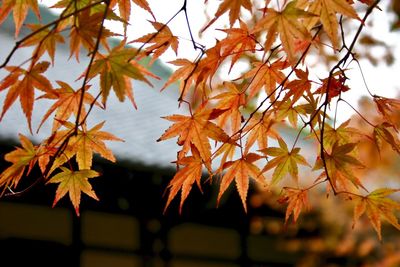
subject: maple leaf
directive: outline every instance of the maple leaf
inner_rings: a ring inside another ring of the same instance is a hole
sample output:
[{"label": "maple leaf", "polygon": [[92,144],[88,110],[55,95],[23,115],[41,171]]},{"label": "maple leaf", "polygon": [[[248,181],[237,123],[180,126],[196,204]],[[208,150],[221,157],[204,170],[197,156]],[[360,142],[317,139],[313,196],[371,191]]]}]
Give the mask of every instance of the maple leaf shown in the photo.
[{"label": "maple leaf", "polygon": [[[126,37],[127,24],[128,26],[130,18],[131,12],[131,0],[111,0],[110,4],[110,8],[113,8],[117,3],[118,5],[119,12],[124,24],[124,34]],[[151,10],[149,5],[146,0],[132,0],[133,4],[134,3],[151,14],[154,20],[156,20],[154,15]]]},{"label": "maple leaf", "polygon": [[100,74],[100,87],[102,95],[102,101],[104,106],[106,102],[111,88],[113,89],[118,99],[122,102],[125,98],[126,95],[136,109],[136,104],[134,100],[131,79],[142,81],[151,86],[153,85],[150,82],[145,76],[146,75],[156,79],[160,78],[149,71],[134,60],[131,60],[132,56],[136,54],[137,50],[133,48],[124,48],[124,41],[121,44],[113,48],[107,56],[97,54],[97,58],[90,69],[89,74],[90,79]]},{"label": "maple leaf", "polygon": [[75,58],[79,61],[80,47],[82,46],[90,52],[94,51],[96,44],[97,40],[99,36],[100,27],[103,27],[101,32],[100,41],[104,47],[108,48],[108,45],[106,39],[108,37],[116,35],[107,29],[102,26],[102,22],[104,17],[104,12],[97,12],[92,14],[90,9],[87,9],[77,14],[70,31],[70,57],[75,54]]},{"label": "maple leaf", "polygon": [[303,209],[308,210],[310,209],[310,207],[308,199],[308,190],[294,188],[284,187],[284,196],[278,199],[279,204],[280,203],[288,203],[288,204],[285,215],[285,224],[287,223],[289,219],[291,214],[293,214],[293,221],[295,224],[300,214]]},{"label": "maple leaf", "polygon": [[267,149],[268,144],[268,138],[272,138],[277,139],[279,138],[279,134],[275,131],[273,127],[276,122],[271,116],[265,115],[263,116],[257,115],[252,117],[247,125],[243,130],[244,133],[248,133],[248,135],[245,146],[245,152],[246,154],[257,140],[259,150]]},{"label": "maple leaf", "polygon": [[238,89],[236,84],[229,82],[225,82],[223,87],[228,90],[211,98],[218,101],[215,105],[216,109],[225,110],[225,112],[219,116],[218,121],[219,126],[223,128],[230,118],[231,126],[231,132],[236,133],[240,128],[242,120],[242,116],[239,108],[245,105],[246,101],[245,94]]},{"label": "maple leaf", "polygon": [[240,10],[242,6],[250,12],[252,12],[252,3],[248,0],[225,0],[220,4],[218,9],[214,15],[214,18],[200,31],[202,32],[204,31],[216,21],[220,16],[229,11],[229,18],[230,26],[232,27],[235,21],[239,19],[240,17]]},{"label": "maple leaf", "polygon": [[32,46],[36,45],[35,52],[33,52],[36,58],[40,58],[46,51],[51,59],[53,66],[54,64],[54,60],[56,48],[56,43],[65,43],[64,37],[60,33],[60,32],[56,30],[52,30],[48,28],[42,29],[43,25],[37,24],[29,24],[25,25],[34,32],[36,31],[38,32],[22,42],[21,47]]},{"label": "maple leaf", "polygon": [[306,104],[297,105],[296,108],[297,111],[302,114],[308,114],[311,121],[309,122],[313,129],[314,128],[315,128],[317,124],[320,125],[322,124],[323,118],[328,119],[330,118],[329,115],[324,112],[319,107],[318,109],[319,103],[319,97],[314,97],[314,95],[310,93],[311,94],[307,94],[303,95],[304,100],[306,100]]},{"label": "maple leaf", "polygon": [[[26,117],[30,131],[32,132],[31,121],[32,113],[34,102],[34,90],[35,88],[45,92],[51,92],[52,88],[51,84],[47,78],[41,74],[46,71],[50,64],[49,62],[44,61],[33,65],[28,71],[19,67],[10,66],[4,68],[11,73],[3,79],[0,85],[0,92],[9,87],[3,106],[3,109],[0,117],[0,121],[5,114],[19,96],[22,109]],[[19,79],[21,75],[23,79]]]},{"label": "maple leaf", "polygon": [[365,213],[366,213],[374,229],[377,233],[380,241],[382,239],[381,232],[381,220],[384,219],[399,230],[400,230],[400,225],[394,213],[396,210],[400,210],[400,204],[391,199],[386,197],[400,190],[398,189],[381,188],[375,190],[366,196],[355,196],[357,199],[357,203],[354,209],[353,227],[358,219]]},{"label": "maple leaf", "polygon": [[3,171],[0,175],[0,187],[4,187],[3,188],[2,194],[6,188],[11,187],[15,188],[18,184],[27,167],[28,169],[25,175],[28,175],[38,159],[37,154],[37,150],[35,146],[31,142],[28,138],[21,134],[19,134],[19,138],[22,146],[22,148],[18,147],[13,151],[6,154],[4,158],[7,161],[13,164]]},{"label": "maple leaf", "polygon": [[[222,61],[221,54],[221,46],[219,41],[215,46],[205,51],[202,59],[194,62],[192,62],[186,59],[179,59],[169,62],[170,63],[177,66],[181,66],[170,77],[162,88],[163,91],[166,87],[179,80],[180,82],[180,86],[181,98],[183,98],[187,93],[192,84],[194,84],[196,88],[201,84],[205,84],[207,80],[211,80],[213,76],[216,72]],[[208,90],[204,90],[205,92]]]},{"label": "maple leaf", "polygon": [[[346,143],[340,146],[337,141],[333,146],[330,153],[324,152],[326,167],[329,177],[331,180],[332,184],[336,189],[338,186],[338,181],[342,184],[345,189],[347,189],[347,182],[351,182],[356,188],[360,187],[366,190],[360,181],[353,173],[352,168],[364,168],[365,166],[354,156],[350,155],[356,147],[358,143]],[[313,170],[321,169],[325,168],[322,160],[319,156],[313,168]]]},{"label": "maple leaf", "polygon": [[66,195],[66,193],[69,193],[69,197],[75,209],[77,216],[79,216],[79,207],[81,199],[81,194],[82,192],[86,194],[96,200],[98,200],[98,198],[93,190],[91,185],[87,179],[97,177],[101,174],[95,171],[87,169],[76,171],[74,171],[64,167],[60,167],[62,171],[51,178],[47,183],[59,183],[54,201],[52,206],[54,207],[58,201]]},{"label": "maple leaf", "polygon": [[[56,131],[61,125],[60,121],[66,121],[70,118],[71,114],[77,115],[79,108],[82,93],[80,89],[75,91],[71,86],[66,83],[61,81],[57,81],[60,88],[53,90],[51,94],[49,93],[42,96],[37,99],[58,99],[48,110],[43,117],[38,129],[39,129],[52,113],[56,111],[54,119],[52,131]],[[90,93],[86,92],[85,91],[83,99],[83,104],[91,104],[93,103],[98,106],[101,107],[100,105]],[[83,119],[86,115],[85,106],[83,105],[80,111]],[[87,92],[88,86],[85,89]]]},{"label": "maple leaf", "polygon": [[217,44],[213,47],[206,50],[204,54],[205,56],[198,63],[196,69],[196,79],[195,86],[197,87],[199,84],[206,83],[206,81],[210,81],[210,87],[212,87],[211,84],[211,80],[216,73],[219,67],[223,60],[221,56],[221,43],[217,41]]},{"label": "maple leaf", "polygon": [[[218,170],[221,170],[227,160],[232,160],[235,155],[236,148],[239,147],[236,140],[232,138],[228,142],[224,142],[213,155],[213,160],[221,155],[222,155],[222,158],[220,160],[220,166]],[[247,153],[247,152],[248,151],[244,152]],[[237,136],[236,139],[238,138]]]},{"label": "maple leaf", "polygon": [[397,129],[392,125],[386,122],[383,123],[374,127],[373,134],[373,138],[378,149],[380,153],[381,151],[383,141],[387,142],[391,146],[393,150],[400,154],[400,142],[397,134],[392,134],[390,130],[388,129],[392,128],[395,130]]},{"label": "maple leaf", "polygon": [[311,86],[311,82],[308,77],[309,73],[308,69],[304,71],[300,69],[295,69],[296,76],[300,79],[293,80],[289,82],[285,85],[285,88],[289,90],[288,91],[285,95],[282,101],[282,102],[286,102],[291,96],[292,98],[293,96],[292,101],[293,104],[297,102],[306,92],[310,93]]},{"label": "maple leaf", "polygon": [[155,21],[155,17],[147,1],[145,0],[132,0],[134,4],[135,3],[138,6],[145,10],[152,15],[152,16]]},{"label": "maple leaf", "polygon": [[101,157],[102,157],[115,163],[116,160],[111,150],[106,147],[104,141],[124,141],[105,131],[100,131],[105,122],[100,123],[88,130],[85,125],[82,125],[82,129],[75,129],[75,124],[67,121],[59,121],[66,129],[59,130],[53,133],[44,143],[49,150],[54,150],[56,151],[61,150],[61,154],[59,151],[59,156],[55,158],[51,168],[46,175],[50,174],[57,168],[67,162],[73,157],[75,156],[80,170],[86,169],[90,169],[92,165],[93,153],[99,153]]},{"label": "maple leaf", "polygon": [[0,25],[7,18],[9,13],[13,10],[13,17],[15,25],[15,37],[17,38],[23,23],[25,20],[28,13],[29,8],[34,12],[36,16],[40,19],[40,13],[38,4],[38,0],[3,0],[0,9]]},{"label": "maple leaf", "polygon": [[[317,94],[324,94],[328,93],[328,102],[330,102],[332,98],[338,96],[343,92],[350,90],[350,88],[346,85],[345,84],[346,79],[344,76],[340,75],[339,74],[339,78],[336,78],[332,76],[324,79],[322,81],[322,86],[317,89],[314,93]],[[328,88],[329,85],[329,90]]]},{"label": "maple leaf", "polygon": [[168,62],[169,63],[179,67],[178,69],[174,71],[174,73],[170,76],[161,89],[161,91],[162,91],[169,86],[175,82],[180,81],[179,90],[184,97],[184,92],[187,92],[191,85],[196,79],[196,75],[194,71],[197,65],[197,64],[187,59],[176,59],[176,60]]},{"label": "maple leaf", "polygon": [[270,49],[278,33],[284,49],[286,53],[288,61],[293,65],[296,61],[296,44],[295,40],[299,39],[303,41],[307,41],[311,40],[311,35],[307,29],[300,20],[302,18],[306,18],[316,16],[313,14],[296,7],[296,1],[291,1],[286,5],[282,11],[277,11],[273,9],[269,9],[265,16],[257,22],[253,29],[252,33],[256,33],[266,29],[268,30],[266,40],[264,46],[264,50],[266,51]]},{"label": "maple leaf", "polygon": [[182,146],[182,150],[178,154],[178,160],[184,157],[189,150],[192,144],[195,146],[204,162],[208,165],[210,161],[211,153],[211,146],[208,138],[210,138],[217,141],[226,142],[229,138],[223,130],[212,122],[209,120],[215,119],[214,114],[220,115],[220,112],[216,113],[213,113],[214,110],[206,109],[204,106],[197,109],[195,113],[191,116],[177,115],[168,116],[163,118],[175,123],[167,129],[157,141],[166,140],[178,136],[178,145]]},{"label": "maple leaf", "polygon": [[337,13],[344,15],[351,18],[356,19],[361,21],[354,9],[348,1],[344,0],[315,0],[309,5],[308,11],[319,16],[315,18],[312,18],[307,22],[304,23],[309,25],[308,28],[313,27],[318,20],[320,20],[322,24],[324,29],[332,43],[334,49],[338,49],[339,45],[338,33],[339,25],[337,17]]},{"label": "maple leaf", "polygon": [[243,78],[251,79],[251,82],[247,89],[248,93],[248,98],[251,99],[258,94],[262,87],[268,95],[271,95],[271,99],[274,99],[273,93],[275,90],[277,85],[282,83],[286,76],[282,71],[290,65],[285,61],[277,60],[271,64],[268,62],[263,63],[261,62],[253,62],[253,68],[243,75]]},{"label": "maple leaf", "polygon": [[242,202],[245,211],[247,212],[247,208],[246,201],[249,185],[250,178],[252,178],[263,186],[267,186],[266,180],[258,167],[253,163],[263,157],[259,155],[254,153],[249,153],[247,154],[243,154],[241,158],[235,161],[229,161],[225,163],[219,172],[221,172],[226,169],[227,169],[221,180],[219,192],[217,200],[219,202],[222,196],[233,180],[235,180],[236,186]]},{"label": "maple leaf", "polygon": [[[99,131],[103,126],[105,122],[102,122],[87,130],[84,126],[82,130],[78,130],[77,136],[72,136],[68,144],[70,152],[69,154],[75,154],[78,165],[80,170],[89,169],[91,168],[92,164],[93,153],[95,152],[100,154],[104,158],[112,162],[116,160],[111,150],[107,148],[103,141],[123,141],[122,139],[118,138],[113,135],[109,133],[104,131]],[[73,130],[75,126],[70,123],[65,123],[65,125],[68,129]]]},{"label": "maple leaf", "polygon": [[169,192],[168,199],[164,211],[165,212],[168,207],[179,191],[181,191],[180,212],[181,212],[183,204],[187,197],[190,192],[194,182],[195,182],[201,191],[201,187],[200,180],[201,182],[203,160],[202,159],[199,152],[196,147],[192,145],[191,148],[192,156],[185,157],[178,159],[177,164],[184,167],[179,169],[170,182],[168,186]]},{"label": "maple leaf", "polygon": [[229,69],[229,73],[232,68],[237,61],[242,55],[243,53],[248,52],[255,52],[256,44],[256,39],[254,35],[250,34],[247,25],[243,21],[239,20],[240,24],[240,28],[223,29],[221,30],[227,34],[227,37],[220,41],[221,48],[223,57],[232,56],[231,64]]},{"label": "maple leaf", "polygon": [[298,184],[298,164],[310,166],[302,155],[299,154],[300,148],[296,147],[289,151],[286,144],[282,138],[278,138],[278,142],[280,147],[271,147],[261,150],[261,152],[267,155],[275,157],[271,161],[270,159],[261,172],[263,173],[275,167],[272,177],[272,185],[279,183],[283,179],[286,174],[290,174],[295,180]]},{"label": "maple leaf", "polygon": [[150,65],[153,64],[156,59],[161,55],[170,47],[171,47],[177,56],[178,49],[178,37],[174,36],[168,26],[164,24],[157,22],[150,22],[157,31],[158,32],[147,34],[141,37],[130,42],[131,43],[136,42],[140,42],[146,44],[155,43],[145,49],[144,54],[148,55],[152,54],[152,57],[149,63]]},{"label": "maple leaf", "polygon": [[[362,134],[359,130],[353,127],[350,127],[349,124],[351,120],[349,119],[341,124],[340,126],[335,129],[328,124],[325,124],[324,133],[324,146],[326,149],[331,148],[336,143],[340,145],[353,142],[363,137],[366,137],[366,135]],[[321,131],[317,131],[316,132],[319,136],[320,132]]]},{"label": "maple leaf", "polygon": [[112,8],[117,4],[118,4],[119,12],[125,24],[124,27],[128,23],[130,19],[131,9],[131,1],[135,4],[143,9],[149,13],[150,13],[155,21],[155,17],[147,1],[145,0],[111,0],[110,4],[110,8]]},{"label": "maple leaf", "polygon": [[396,111],[400,110],[400,100],[391,98],[387,98],[375,95],[373,98],[374,102],[377,106],[378,110],[387,122],[393,125],[397,125],[394,115]]},{"label": "maple leaf", "polygon": [[302,114],[303,116],[305,113],[303,109],[298,107],[299,106],[294,106],[291,99],[289,99],[285,101],[276,101],[273,110],[271,110],[275,112],[275,116],[277,121],[283,121],[288,120],[289,122],[293,127],[293,128],[297,128],[298,126],[298,115]]}]

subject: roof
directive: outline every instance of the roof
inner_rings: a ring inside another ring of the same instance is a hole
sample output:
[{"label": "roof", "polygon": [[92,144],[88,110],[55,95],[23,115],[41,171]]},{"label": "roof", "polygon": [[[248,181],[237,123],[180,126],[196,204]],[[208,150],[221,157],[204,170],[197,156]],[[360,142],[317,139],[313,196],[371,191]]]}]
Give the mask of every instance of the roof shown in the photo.
[{"label": "roof", "polygon": [[[94,109],[88,119],[88,126],[92,127],[99,122],[106,121],[103,130],[109,131],[126,142],[108,142],[107,146],[112,150],[117,158],[141,163],[147,165],[157,165],[161,167],[170,166],[170,162],[176,159],[178,148],[174,139],[157,143],[156,141],[171,124],[160,117],[182,112],[178,110],[178,91],[176,86],[169,88],[162,92],[159,91],[171,71],[159,61],[156,61],[151,68],[152,72],[159,76],[161,80],[150,79],[153,84],[153,88],[141,82],[133,82],[133,88],[138,110],[135,110],[130,101],[119,102],[112,92],[109,97],[106,110]],[[46,75],[55,86],[55,80],[62,80],[78,88],[83,81],[75,81],[88,65],[89,59],[82,54],[78,65],[74,59],[69,59],[69,51],[67,45],[59,45],[56,52],[55,65],[47,70]],[[17,139],[20,132],[38,143],[51,134],[51,118],[45,123],[37,134],[31,135],[28,129],[27,123],[17,100],[0,123],[0,139]],[[2,62],[11,50],[16,41],[13,36],[14,29],[9,17],[7,21],[0,26],[0,37],[2,48],[0,52],[0,62]],[[37,129],[42,117],[53,102],[43,100],[39,100],[34,103],[32,122],[33,130]],[[32,52],[32,48],[24,48],[17,51],[13,57],[9,65],[21,64],[25,60],[29,58]],[[54,17],[48,10],[42,9],[42,22],[49,21]],[[0,99],[1,106],[5,97],[5,92],[0,92]],[[4,70],[0,70],[0,79],[8,73]],[[91,86],[98,87],[98,82]],[[35,97],[41,95],[36,92]]]}]

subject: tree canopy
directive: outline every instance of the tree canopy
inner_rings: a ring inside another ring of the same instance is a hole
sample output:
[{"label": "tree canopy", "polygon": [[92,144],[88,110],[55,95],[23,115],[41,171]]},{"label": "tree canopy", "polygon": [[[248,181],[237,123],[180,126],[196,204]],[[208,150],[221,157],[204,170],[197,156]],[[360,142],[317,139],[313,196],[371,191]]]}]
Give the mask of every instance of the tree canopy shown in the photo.
[{"label": "tree canopy", "polygon": [[[368,30],[374,22],[369,16],[388,7],[395,16],[391,28],[398,29],[399,1],[393,1],[389,4],[371,0],[307,0],[261,1],[241,0],[205,1],[204,6],[213,4],[218,7],[210,13],[210,18],[201,30],[202,35],[224,34],[211,45],[201,44],[192,30],[187,1],[182,0],[181,7],[168,21],[159,21],[146,0],[59,0],[51,8],[59,11],[57,19],[49,23],[23,24],[29,11],[40,17],[38,0],[21,1],[3,0],[0,6],[0,25],[11,15],[15,25],[15,46],[9,48],[8,56],[0,61],[0,69],[6,73],[0,82],[0,91],[5,94],[0,121],[18,100],[32,135],[45,121],[52,120],[52,130],[42,142],[34,145],[27,136],[19,135],[21,145],[4,157],[11,165],[0,173],[0,186],[3,197],[22,193],[27,189],[17,187],[20,181],[29,175],[34,166],[39,166],[42,175],[33,183],[58,183],[54,204],[67,194],[78,215],[82,192],[97,200],[89,179],[101,175],[92,169],[93,153],[113,162],[115,158],[105,142],[122,140],[112,133],[103,131],[103,122],[87,126],[87,120],[93,109],[106,109],[109,96],[114,93],[120,101],[128,100],[136,107],[132,84],[133,79],[151,85],[151,78],[159,78],[148,69],[165,51],[173,51],[177,57],[168,63],[175,69],[160,90],[172,90],[171,85],[178,84],[179,96],[176,100],[182,108],[182,114],[171,114],[163,118],[171,123],[157,141],[176,139],[179,150],[175,163],[177,170],[169,184],[165,210],[180,193],[180,209],[194,186],[203,187],[202,176],[206,173],[207,179],[220,188],[216,206],[230,185],[234,184],[246,211],[249,184],[253,182],[263,191],[280,193],[279,203],[286,205],[286,222],[292,217],[295,223],[303,211],[313,207],[308,197],[314,192],[349,203],[353,210],[353,226],[362,218],[367,218],[381,240],[381,221],[400,229],[396,214],[400,204],[393,196],[399,191],[398,174],[389,173],[386,159],[399,160],[400,144],[398,131],[400,100],[369,90],[367,81],[354,88],[349,86],[349,71],[356,68],[363,76],[361,59],[366,58],[379,63],[385,60],[370,53],[359,53],[360,49],[386,48],[386,64],[392,64],[394,56],[384,40],[375,39]],[[47,75],[48,68],[59,68],[64,63],[55,61],[56,50],[64,42],[69,48],[70,60],[78,63],[83,54],[90,59],[85,71],[77,78],[81,83],[79,88],[60,80],[55,81]],[[133,40],[126,30],[138,7],[146,11],[154,31]],[[32,111],[39,101],[51,101],[52,105],[43,116],[40,125],[32,125]],[[359,107],[351,105],[346,98],[346,92],[355,90],[367,95]],[[11,59],[24,47],[34,47],[32,55],[16,65],[11,65]],[[188,40],[198,54],[196,58],[181,57],[180,43]],[[189,36],[176,36],[170,22],[181,18]],[[337,114],[343,106],[351,107],[355,115],[344,122],[338,122]],[[118,34],[104,25],[108,20],[123,24],[123,32]],[[238,73],[237,77],[227,79],[223,74]],[[21,36],[21,28],[30,30]],[[226,26],[215,29],[216,24]]]}]

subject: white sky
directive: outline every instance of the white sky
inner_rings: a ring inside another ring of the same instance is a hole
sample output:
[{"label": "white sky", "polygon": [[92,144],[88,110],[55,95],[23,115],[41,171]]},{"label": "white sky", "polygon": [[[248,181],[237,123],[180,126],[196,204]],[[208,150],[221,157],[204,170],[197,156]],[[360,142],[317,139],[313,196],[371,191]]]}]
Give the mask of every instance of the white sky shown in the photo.
[{"label": "white sky", "polygon": [[[400,85],[398,77],[400,68],[399,58],[392,66],[387,66],[382,63],[375,67],[365,60],[361,61],[362,66],[367,84],[372,93],[388,97],[394,97],[398,96],[400,89]],[[204,7],[204,0],[197,0],[195,1],[187,1],[187,9],[191,27],[194,38],[207,47],[211,47],[215,42],[216,39],[221,39],[226,35],[219,31],[214,31],[213,29],[223,27],[223,23],[228,23],[226,14],[224,22],[217,23],[203,34],[202,39],[198,35],[199,31],[209,19],[207,16],[214,14],[220,1],[214,1],[216,4],[208,6],[205,12]],[[193,49],[183,11],[168,25],[175,35],[181,37],[179,45],[179,52],[178,57],[184,57],[194,60],[199,53]],[[373,35],[376,39],[381,40],[394,47],[397,45],[393,55],[400,55],[400,49],[399,45],[400,35],[389,31],[389,22],[390,18],[384,13],[375,12],[372,15],[374,19]],[[146,34],[155,31],[153,27],[147,20],[152,20],[151,15],[137,6],[133,5],[131,20],[131,25],[128,29],[129,40],[133,40]],[[162,23],[168,21],[182,6],[184,0],[170,0],[166,1],[154,0],[147,0],[157,20]],[[367,94],[361,75],[355,63],[350,66],[354,68],[348,75],[351,79],[348,84],[351,89],[342,96],[347,100],[355,107],[360,96]],[[342,104],[340,107],[339,120],[343,121],[353,113],[351,109]],[[172,60],[176,58],[175,54],[171,51],[167,51],[161,58],[165,62]],[[112,27],[114,31],[118,31],[122,33],[122,25],[119,23],[108,23],[106,27]],[[42,4],[51,5],[57,2],[57,0],[42,0]],[[241,70],[234,72],[229,76],[224,78],[237,78]],[[321,78],[325,78],[327,74],[325,70],[321,69]],[[375,51],[379,55],[379,49]],[[244,11],[245,16],[247,11]]]}]

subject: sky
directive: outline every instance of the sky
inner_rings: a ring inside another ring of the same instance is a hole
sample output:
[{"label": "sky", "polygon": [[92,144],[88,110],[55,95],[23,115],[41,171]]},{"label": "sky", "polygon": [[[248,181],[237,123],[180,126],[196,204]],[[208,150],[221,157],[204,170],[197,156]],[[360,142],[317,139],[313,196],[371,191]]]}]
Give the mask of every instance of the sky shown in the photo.
[{"label": "sky", "polygon": [[[209,5],[204,9],[204,0],[197,0],[195,1],[187,1],[187,10],[192,32],[196,41],[209,48],[215,44],[216,39],[221,39],[225,36],[223,32],[213,30],[215,29],[222,28],[227,21],[227,15],[221,22],[216,23],[201,36],[198,34],[201,29],[215,12],[220,1],[208,1]],[[400,89],[400,84],[396,78],[400,65],[399,59],[391,67],[381,63],[375,67],[366,60],[360,60],[365,80],[370,90],[373,94],[381,95],[387,97],[395,97],[399,95]],[[390,32],[389,27],[390,16],[383,12],[373,12],[374,24],[371,30],[372,35],[377,39],[386,42],[389,46],[394,47],[393,54],[400,55],[400,47],[396,44],[400,43],[400,34],[396,33]],[[190,38],[184,14],[182,11],[169,25],[174,34],[180,37],[179,50],[178,58],[188,58],[193,60],[198,56],[199,51],[194,50]],[[152,20],[152,16],[147,12],[137,6],[133,5],[130,25],[127,32],[129,40],[133,40],[144,35],[156,31],[147,20]],[[358,99],[363,95],[367,95],[362,75],[356,64],[351,64],[347,76],[351,78],[347,85],[352,89],[342,95],[356,108]],[[182,6],[184,0],[171,0],[167,1],[153,0],[147,0],[155,16],[159,22],[167,22]],[[342,105],[338,117],[339,121],[345,121],[353,112],[348,106]],[[161,58],[162,61],[167,62],[176,59],[176,54],[172,51],[167,51]],[[112,23],[107,23],[106,26],[117,32],[122,32],[122,24],[117,22]],[[236,71],[222,77],[225,79],[233,79],[239,77],[244,65]],[[325,68],[320,68],[320,74],[315,74],[320,78],[325,78],[327,71]],[[382,49],[377,48],[371,52],[379,58],[382,53]],[[57,2],[57,0],[42,0],[42,3],[49,6]],[[244,9],[243,14],[248,15]],[[384,0],[383,5],[388,3]],[[385,10],[385,5],[381,7]],[[222,70],[221,73],[227,73]]]}]

